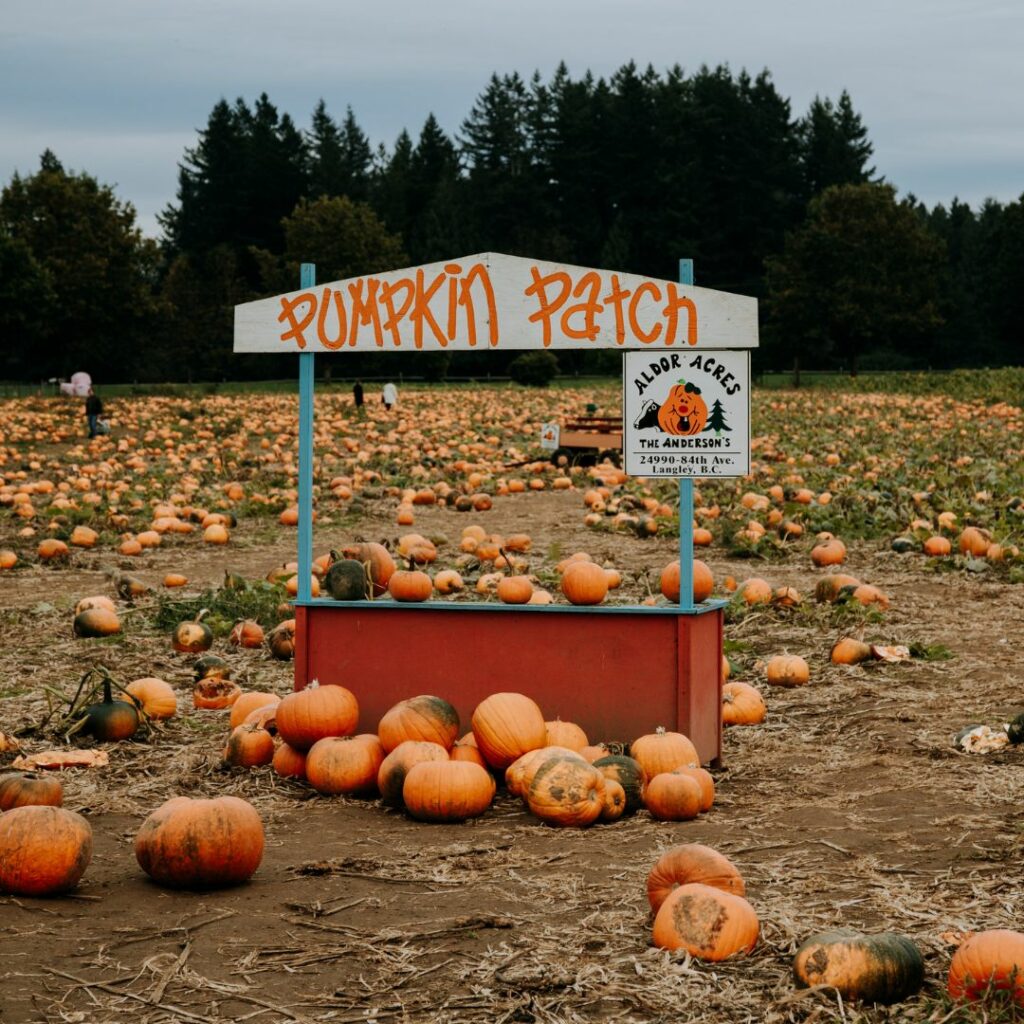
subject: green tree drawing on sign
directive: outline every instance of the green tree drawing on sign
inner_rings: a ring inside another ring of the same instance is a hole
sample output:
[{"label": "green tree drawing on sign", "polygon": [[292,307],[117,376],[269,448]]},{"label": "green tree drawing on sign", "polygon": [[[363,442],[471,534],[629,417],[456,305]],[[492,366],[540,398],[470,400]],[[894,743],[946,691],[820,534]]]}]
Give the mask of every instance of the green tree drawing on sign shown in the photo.
[{"label": "green tree drawing on sign", "polygon": [[731,428],[726,424],[725,417],[725,413],[720,400],[716,399],[711,409],[707,425],[704,430],[714,430],[716,434],[720,434],[723,430],[731,432]]}]

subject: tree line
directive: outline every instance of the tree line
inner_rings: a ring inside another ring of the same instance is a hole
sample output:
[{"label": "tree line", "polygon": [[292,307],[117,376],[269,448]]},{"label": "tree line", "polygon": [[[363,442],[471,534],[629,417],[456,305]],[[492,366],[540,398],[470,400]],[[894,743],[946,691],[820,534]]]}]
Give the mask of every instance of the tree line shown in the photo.
[{"label": "tree line", "polygon": [[[195,144],[181,157],[176,198],[160,215],[161,239],[143,237],[131,206],[87,173],[70,171],[48,150],[35,174],[13,177],[0,198],[0,378],[34,380],[85,369],[99,380],[196,380],[293,375],[292,357],[231,355],[233,305],[297,287],[299,262],[314,261],[324,281],[488,250],[674,279],[679,256],[695,258],[698,284],[759,297],[763,343],[754,360],[763,368],[938,367],[1019,363],[1019,306],[1024,300],[1024,199],[1006,204],[988,200],[978,211],[957,200],[932,208],[897,193],[874,169],[868,131],[848,94],[815,100],[797,117],[766,71],[756,76],[723,67],[658,72],[628,64],[606,79],[558,68],[549,80],[493,74],[453,137],[430,115],[415,135],[403,130],[391,146],[371,144],[351,107],[336,119],[321,100],[303,129],[267,97],[216,102]],[[472,375],[503,372],[512,354],[457,353],[415,358],[400,354],[347,356],[340,373],[356,374]],[[562,352],[557,355],[562,372],[614,372],[618,353]]]}]

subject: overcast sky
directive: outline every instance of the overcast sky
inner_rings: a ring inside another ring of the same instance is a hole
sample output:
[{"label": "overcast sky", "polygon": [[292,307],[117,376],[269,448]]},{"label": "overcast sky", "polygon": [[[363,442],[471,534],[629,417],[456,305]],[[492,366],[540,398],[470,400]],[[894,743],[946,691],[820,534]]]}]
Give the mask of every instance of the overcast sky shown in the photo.
[{"label": "overcast sky", "polygon": [[676,63],[687,69],[722,63],[756,72],[766,68],[798,116],[816,94],[833,97],[848,89],[869,130],[878,171],[894,184],[930,204],[958,197],[976,206],[987,197],[1011,202],[1024,192],[1024,0],[554,0],[310,1],[300,5],[249,0],[5,0],[0,6],[0,184],[37,169],[40,152],[52,148],[68,169],[89,172],[135,205],[144,231],[158,235],[156,213],[174,199],[178,162],[219,98],[254,100],[262,90],[304,128],[319,97],[339,120],[349,104],[372,142],[390,144],[404,126],[415,136],[431,110],[450,134],[456,131],[492,72],[550,75],[562,59],[576,78],[587,69],[606,77],[630,59],[661,71]]}]

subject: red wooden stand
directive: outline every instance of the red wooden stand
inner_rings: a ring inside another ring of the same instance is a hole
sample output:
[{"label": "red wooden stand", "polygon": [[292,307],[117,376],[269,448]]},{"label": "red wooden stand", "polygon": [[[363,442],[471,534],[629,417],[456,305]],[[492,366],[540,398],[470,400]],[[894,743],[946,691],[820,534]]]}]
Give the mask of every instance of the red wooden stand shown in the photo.
[{"label": "red wooden stand", "polygon": [[360,708],[359,731],[375,731],[382,715],[398,701],[421,693],[444,697],[458,709],[466,732],[475,706],[491,693],[515,690],[535,699],[548,719],[559,717],[580,724],[592,741],[632,741],[660,726],[687,734],[694,743],[704,764],[721,762],[721,658],[723,638],[723,602],[708,602],[685,612],[676,607],[540,607],[453,603],[399,604],[388,600],[347,603],[313,600],[296,605],[295,689],[301,689],[311,681],[344,685],[356,695]]}]

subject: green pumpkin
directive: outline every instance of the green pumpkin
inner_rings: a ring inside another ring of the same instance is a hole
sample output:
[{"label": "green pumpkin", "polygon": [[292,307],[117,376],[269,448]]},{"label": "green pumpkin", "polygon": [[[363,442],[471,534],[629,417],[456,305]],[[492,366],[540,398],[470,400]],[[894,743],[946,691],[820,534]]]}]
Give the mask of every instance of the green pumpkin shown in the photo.
[{"label": "green pumpkin", "polygon": [[130,738],[137,731],[140,719],[136,706],[132,703],[113,699],[109,680],[104,680],[104,699],[99,703],[91,705],[86,709],[86,719],[83,731],[101,741],[116,741]]},{"label": "green pumpkin", "polygon": [[822,985],[833,987],[847,1000],[865,1003],[891,1004],[905,999],[919,991],[923,983],[924,965],[922,956],[916,945],[907,937],[893,933],[867,935],[844,929],[813,935],[801,945],[794,957],[793,968],[795,983],[801,988]]},{"label": "green pumpkin", "polygon": [[626,799],[625,815],[631,815],[643,808],[643,796],[646,780],[644,769],[634,758],[623,755],[606,755],[593,762],[593,766],[599,770],[605,777],[618,781],[624,790]]},{"label": "green pumpkin", "polygon": [[896,537],[891,543],[891,549],[895,552],[902,554],[918,550],[919,546],[914,539],[906,537]]},{"label": "green pumpkin", "polygon": [[199,657],[194,664],[194,680],[199,682],[207,678],[230,678],[230,667],[226,661],[217,655],[207,653]]},{"label": "green pumpkin", "polygon": [[1018,709],[1010,718],[1006,727],[1006,731],[1011,744],[1019,744],[1024,742],[1024,711]]},{"label": "green pumpkin", "polygon": [[337,558],[332,551],[332,561],[325,578],[326,589],[334,600],[345,601],[366,600],[372,597],[372,585],[365,564],[353,559]]}]

